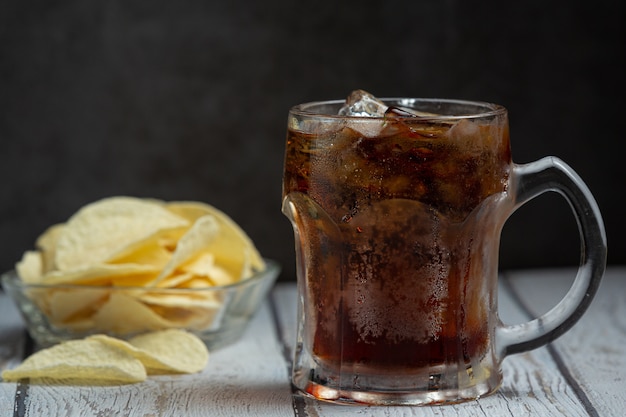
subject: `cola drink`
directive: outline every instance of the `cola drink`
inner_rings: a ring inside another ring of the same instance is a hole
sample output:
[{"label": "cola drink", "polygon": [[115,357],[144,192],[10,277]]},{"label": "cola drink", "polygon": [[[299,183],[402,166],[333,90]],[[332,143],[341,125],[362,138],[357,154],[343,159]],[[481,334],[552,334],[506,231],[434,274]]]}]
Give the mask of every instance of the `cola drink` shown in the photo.
[{"label": "cola drink", "polygon": [[496,271],[500,229],[505,219],[498,215],[490,202],[503,198],[507,191],[511,158],[506,114],[478,119],[429,115],[441,110],[422,104],[419,112],[390,103],[382,116],[333,116],[341,104],[335,103],[322,110],[329,117],[291,117],[287,137],[283,187],[284,211],[296,227],[299,284],[305,300],[302,313],[307,318],[301,333],[303,347],[309,347],[315,361],[336,375],[340,368],[372,376],[418,372],[441,364],[476,361],[486,354],[492,330],[487,316],[493,305],[489,289]]}]

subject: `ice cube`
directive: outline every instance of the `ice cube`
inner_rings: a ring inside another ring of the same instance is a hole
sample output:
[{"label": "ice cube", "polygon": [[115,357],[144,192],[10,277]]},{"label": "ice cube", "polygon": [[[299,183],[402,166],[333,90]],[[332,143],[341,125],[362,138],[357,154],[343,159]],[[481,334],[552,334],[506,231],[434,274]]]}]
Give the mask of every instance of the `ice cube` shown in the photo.
[{"label": "ice cube", "polygon": [[346,99],[345,103],[338,113],[341,116],[356,117],[346,121],[346,126],[356,131],[366,137],[375,137],[380,133],[384,125],[384,120],[382,120],[388,107],[380,100],[376,98],[371,94],[363,90],[354,90]]},{"label": "ice cube", "polygon": [[464,119],[457,122],[449,129],[448,134],[451,142],[456,144],[461,151],[473,153],[479,153],[489,149],[489,143],[492,139],[492,134],[482,134],[486,130],[484,125],[481,131],[479,124],[469,120]]},{"label": "ice cube", "polygon": [[371,120],[361,119],[351,119],[346,122],[346,126],[359,133],[364,137],[370,138],[374,138],[380,136],[385,126],[385,121],[382,119],[375,119]]},{"label": "ice cube", "polygon": [[366,137],[375,137],[380,135],[384,128],[387,120],[394,119],[429,117],[436,117],[436,114],[423,112],[412,108],[397,106],[387,106],[383,101],[378,99],[373,95],[363,90],[354,90],[346,99],[338,114],[342,116],[355,117],[346,121],[346,125]]},{"label": "ice cube", "polygon": [[398,106],[388,106],[382,101],[378,99],[373,95],[364,90],[359,89],[350,93],[344,104],[339,111],[339,115],[343,116],[366,117],[390,117],[394,118],[413,117],[431,117],[438,116],[437,114],[425,112],[406,107]]},{"label": "ice cube", "polygon": [[355,90],[347,97],[344,106],[339,111],[339,115],[344,116],[367,117],[384,117],[388,107],[382,101],[377,99],[371,94],[363,90]]}]

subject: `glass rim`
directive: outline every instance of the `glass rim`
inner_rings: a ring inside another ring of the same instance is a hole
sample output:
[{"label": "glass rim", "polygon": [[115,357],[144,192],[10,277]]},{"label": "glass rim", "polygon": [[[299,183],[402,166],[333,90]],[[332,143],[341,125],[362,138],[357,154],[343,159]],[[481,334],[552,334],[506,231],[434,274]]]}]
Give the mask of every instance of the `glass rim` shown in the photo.
[{"label": "glass rim", "polygon": [[[420,116],[415,118],[417,120],[451,120],[487,118],[507,114],[507,108],[501,105],[485,101],[481,101],[458,99],[428,98],[394,97],[383,97],[378,99],[386,104],[415,109],[414,105],[417,103],[423,103],[433,105],[446,105],[471,106],[475,107],[477,111],[460,114],[437,114]],[[333,100],[324,100],[305,102],[294,106],[288,111],[292,115],[296,115],[306,117],[313,117],[334,119],[373,120],[384,120],[389,117],[383,116],[366,116],[342,115],[309,110],[315,107],[344,105],[345,99],[335,99]],[[406,118],[410,120],[414,118]]]}]

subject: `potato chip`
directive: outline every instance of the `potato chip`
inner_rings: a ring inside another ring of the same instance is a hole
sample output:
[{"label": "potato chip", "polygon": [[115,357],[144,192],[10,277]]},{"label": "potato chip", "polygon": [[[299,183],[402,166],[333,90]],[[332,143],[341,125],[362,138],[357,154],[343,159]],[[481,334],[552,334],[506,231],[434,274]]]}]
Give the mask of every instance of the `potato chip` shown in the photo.
[{"label": "potato chip", "polygon": [[220,312],[223,310],[214,308],[209,309],[205,307],[172,307],[163,305],[151,304],[150,307],[156,314],[166,318],[170,324],[170,327],[164,327],[161,329],[171,329],[182,328],[195,331],[204,331],[209,329],[213,329],[220,323],[218,319],[221,317]]},{"label": "potato chip", "polygon": [[[185,288],[190,289],[201,289],[213,286],[215,283],[212,278],[204,276],[193,276],[193,277],[179,285],[178,288],[185,289]],[[209,295],[214,293],[208,293]],[[197,292],[191,293],[196,294]],[[222,295],[225,293],[221,293]]]},{"label": "potato chip", "polygon": [[172,257],[172,252],[160,243],[159,239],[155,238],[142,242],[131,250],[112,259],[108,262],[116,264],[123,264],[127,263],[136,264],[146,264],[154,266],[156,268],[161,269],[165,267]]},{"label": "potato chip", "polygon": [[44,310],[49,325],[54,329],[61,329],[64,333],[68,331],[75,332],[79,335],[85,332],[91,334],[94,327],[94,322],[92,317],[94,313],[93,311],[79,311],[62,320],[54,317],[50,312]]},{"label": "potato chip", "polygon": [[201,254],[194,259],[184,265],[181,266],[181,270],[196,276],[206,277],[210,279],[210,282],[203,281],[205,286],[210,285],[228,285],[237,281],[237,278],[228,273],[225,269],[220,267],[215,264],[215,260],[214,254],[207,252]]},{"label": "potato chip", "polygon": [[195,258],[191,259],[187,262],[179,267],[181,271],[195,275],[204,276],[208,276],[208,272],[215,266],[214,255],[208,252],[200,252]]},{"label": "potato chip", "polygon": [[149,367],[151,373],[155,373],[159,370],[164,371],[182,373],[193,373],[198,372],[205,368],[209,358],[209,352],[203,341],[191,333],[183,330],[175,329],[169,329],[161,331],[148,333],[136,336],[128,340],[129,344],[147,353],[157,360],[161,364],[157,366],[154,364]]},{"label": "potato chip", "polygon": [[41,251],[42,261],[43,261],[42,270],[44,274],[55,269],[56,269],[55,261],[57,241],[65,226],[65,224],[57,224],[48,228],[36,241],[35,246]]},{"label": "potato chip", "polygon": [[219,235],[206,250],[215,256],[215,263],[225,269],[238,280],[244,277],[250,276],[250,270],[262,270],[266,267],[263,259],[250,238],[236,222],[223,212],[208,204],[197,202],[172,202],[165,205],[168,210],[191,221],[206,215],[211,215],[219,222]]},{"label": "potato chip", "polygon": [[169,276],[160,281],[156,284],[152,284],[157,288],[174,288],[178,287],[195,276],[191,273],[181,272],[183,273],[176,273]]},{"label": "potato chip", "polygon": [[16,271],[24,282],[30,284],[34,284],[38,283],[42,280],[43,270],[43,260],[40,252],[34,251],[26,251],[21,260],[16,265]]},{"label": "potato chip", "polygon": [[132,355],[142,362],[146,369],[148,375],[176,373],[195,373],[204,369],[209,359],[209,352],[204,343],[196,336],[186,331],[174,329],[148,333],[131,338],[127,342],[104,335],[96,335],[88,338],[98,340],[125,351]]},{"label": "potato chip", "polygon": [[167,321],[167,326],[162,326],[161,329],[176,328],[183,328],[195,330],[205,330],[218,322],[216,320],[223,311],[223,305],[214,300],[197,300],[195,303],[192,298],[185,299],[167,294],[154,294],[140,300],[155,314]]},{"label": "potato chip", "polygon": [[144,287],[152,283],[157,275],[157,272],[152,272],[124,275],[110,276],[110,285],[114,287]]},{"label": "potato chip", "polygon": [[61,328],[75,332],[81,333],[86,332],[91,333],[94,328],[94,321],[91,317],[75,315],[71,317],[73,318],[63,321],[59,321],[51,320],[51,324],[56,327]]},{"label": "potato chip", "polygon": [[105,261],[108,263],[126,263],[131,262],[147,263],[165,265],[175,250],[179,240],[188,230],[192,223],[188,223],[190,225],[179,228],[162,230],[144,239],[136,241],[117,252]]},{"label": "potato chip", "polygon": [[112,197],[86,205],[70,218],[58,237],[55,256],[55,264],[58,269],[64,271],[101,263],[113,257],[135,243],[147,239],[161,231],[185,227],[190,224],[187,220],[173,213],[154,201],[128,197]]},{"label": "potato chip", "polygon": [[195,220],[192,226],[180,239],[177,244],[176,249],[167,265],[163,269],[153,284],[155,285],[174,272],[176,268],[180,266],[208,247],[212,245],[218,234],[219,228],[217,221],[211,216],[203,216]]},{"label": "potato chip", "polygon": [[151,265],[131,264],[100,264],[67,271],[53,271],[43,277],[42,282],[48,285],[57,284],[75,284],[106,285],[110,285],[112,278],[132,277],[133,275],[137,275],[141,276],[153,273],[155,277],[160,268]]},{"label": "potato chip", "polygon": [[164,329],[175,327],[177,324],[167,320],[156,313],[149,307],[131,295],[116,292],[112,293],[108,301],[102,305],[102,306],[93,317],[94,325],[99,331],[117,334],[130,334],[144,331],[148,331]]},{"label": "potato chip", "polygon": [[137,348],[147,352],[164,365],[157,369],[179,372],[192,373],[201,371],[207,364],[209,357],[209,352],[204,343],[196,336],[186,331],[175,329],[166,330],[139,335],[130,339],[129,343]]},{"label": "potato chip", "polygon": [[99,382],[120,383],[134,383],[144,381],[147,376],[146,370],[142,362],[126,351],[112,346],[95,339],[84,339],[67,341],[35,353],[26,359],[16,369],[2,371],[2,377],[5,382],[16,381],[25,378],[36,379],[40,378],[78,383],[95,383]]},{"label": "potato chip", "polygon": [[[212,293],[200,294],[191,290],[186,292],[173,293],[153,292],[144,292],[138,295],[138,299],[146,304],[185,308],[197,307],[209,309],[214,309],[219,308],[221,304]],[[206,287],[206,281],[202,283]]]},{"label": "potato chip", "polygon": [[55,322],[62,322],[69,320],[78,315],[81,319],[91,316],[102,304],[110,292],[100,288],[90,289],[92,288],[81,288],[79,289],[62,289],[48,291],[49,318]]}]

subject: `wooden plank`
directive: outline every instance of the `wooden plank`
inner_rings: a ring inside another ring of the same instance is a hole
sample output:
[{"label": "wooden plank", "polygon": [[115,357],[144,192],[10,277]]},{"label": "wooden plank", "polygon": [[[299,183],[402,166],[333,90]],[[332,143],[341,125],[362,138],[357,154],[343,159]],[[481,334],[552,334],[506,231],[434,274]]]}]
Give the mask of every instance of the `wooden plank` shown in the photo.
[{"label": "wooden plank", "polygon": [[16,384],[0,383],[0,416],[9,416],[13,415],[14,400],[16,392]]},{"label": "wooden plank", "polygon": [[[226,416],[245,415],[268,416],[293,416],[291,404],[291,390],[287,378],[286,365],[277,340],[269,307],[264,305],[252,322],[241,340],[232,345],[211,353],[209,364],[203,372],[192,375],[151,377],[145,383],[108,387],[30,385],[24,402],[25,416],[61,415],[86,416],[118,415],[123,416]],[[8,391],[2,398],[15,397],[15,384],[2,383]]]},{"label": "wooden plank", "polygon": [[12,367],[19,363],[23,357],[23,353],[26,335],[23,322],[16,307],[5,292],[0,291],[0,370],[4,369],[8,367]]},{"label": "wooden plank", "polygon": [[[592,414],[607,416],[623,415],[626,402],[626,268],[611,268],[607,272],[595,298],[587,311],[576,325],[552,344],[556,359],[560,362],[566,376],[571,379],[583,401],[588,401],[587,406]],[[546,311],[558,301],[570,286],[575,273],[574,269],[548,271],[522,271],[512,275],[511,282],[515,291],[530,311],[536,315]]]},{"label": "wooden plank", "polygon": [[[25,334],[22,320],[17,309],[13,303],[5,293],[0,290],[0,371],[4,369],[16,366],[22,360],[26,332]],[[17,384],[11,383],[0,383],[0,416],[7,416],[13,415]]]},{"label": "wooden plank", "polygon": [[[539,415],[562,416],[584,416],[588,415],[578,398],[561,373],[545,347],[531,352],[509,357],[503,363],[504,382],[502,388],[494,395],[474,401],[462,404],[430,407],[378,407],[338,406],[301,397],[296,398],[305,416],[343,416],[358,415],[381,416],[502,416]],[[277,287],[272,295],[278,312],[284,342],[292,352],[296,328],[296,306],[297,298],[295,286],[284,284]],[[501,316],[507,323],[525,322],[526,316],[506,290],[502,287],[499,292]]]}]

